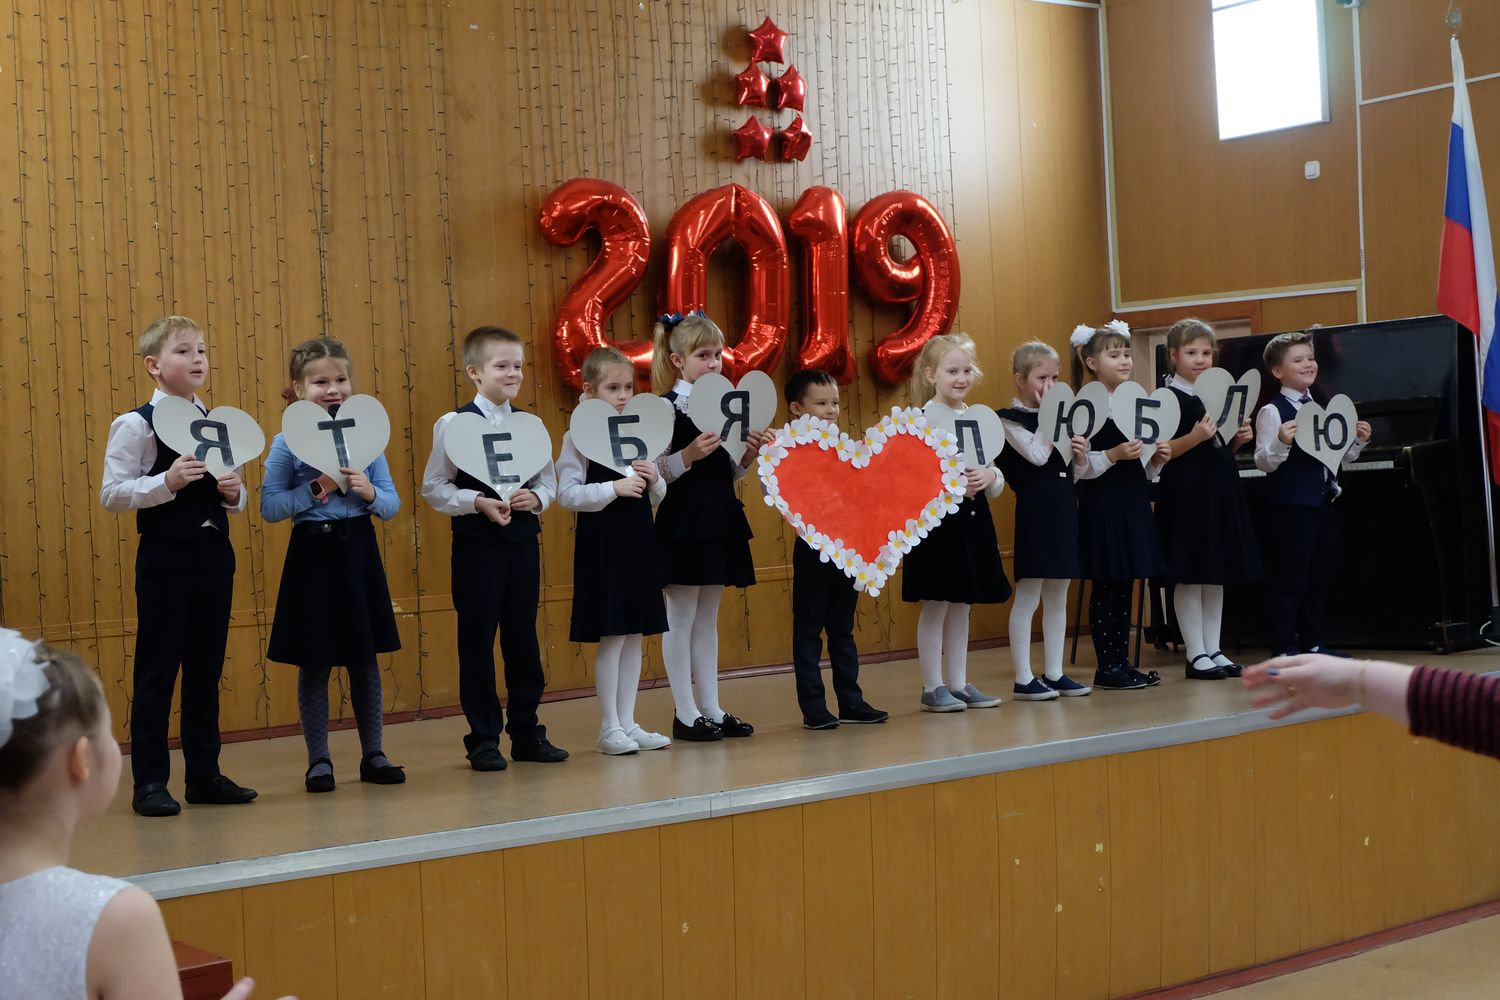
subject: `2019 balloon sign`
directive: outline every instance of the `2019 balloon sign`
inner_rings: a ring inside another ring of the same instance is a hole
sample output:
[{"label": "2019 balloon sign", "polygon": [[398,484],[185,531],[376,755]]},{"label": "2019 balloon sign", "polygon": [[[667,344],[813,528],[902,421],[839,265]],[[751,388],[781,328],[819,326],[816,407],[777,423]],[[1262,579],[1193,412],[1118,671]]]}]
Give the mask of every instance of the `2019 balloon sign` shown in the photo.
[{"label": "2019 balloon sign", "polygon": [[[805,191],[789,214],[786,228],[802,247],[802,339],[796,365],[828,371],[843,385],[853,380],[857,368],[849,340],[849,275],[880,304],[915,303],[909,320],[874,346],[869,362],[876,377],[890,384],[906,379],[925,341],[949,329],[956,315],[960,286],[958,254],[950,229],[931,202],[914,192],[896,191],[878,196],[861,209],[849,227],[843,197],[831,187],[815,187]],[[744,248],[748,259],[748,314],[739,338],[725,354],[726,370],[732,378],[748,370],[775,371],[786,348],[790,303],[790,267],[786,236],[775,210],[762,196],[740,185],[730,184],[694,196],[678,210],[666,229],[666,272],[659,300],[661,312],[684,312],[706,306],[707,260],[721,243],[732,238]],[[604,329],[609,316],[636,290],[645,274],[651,243],[648,220],[639,203],[623,188],[607,181],[580,178],[564,182],[545,199],[539,219],[544,236],[555,246],[572,246],[591,229],[598,233],[602,249],[562,301],[554,330],[556,363],[566,383],[581,388],[581,364],[591,350],[609,343]],[[652,346],[650,340],[628,340],[613,344],[630,358],[639,376],[649,380]],[[898,261],[890,251],[893,238],[904,236],[916,250],[911,260]]]}]

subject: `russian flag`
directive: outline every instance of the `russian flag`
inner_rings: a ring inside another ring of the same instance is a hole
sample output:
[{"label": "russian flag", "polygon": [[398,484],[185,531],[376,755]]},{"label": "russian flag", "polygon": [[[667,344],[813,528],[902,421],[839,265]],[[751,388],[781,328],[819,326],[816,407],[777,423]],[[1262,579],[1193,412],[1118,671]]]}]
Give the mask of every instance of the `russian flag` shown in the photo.
[{"label": "russian flag", "polygon": [[1450,130],[1443,233],[1440,256],[1437,309],[1475,333],[1478,338],[1481,404],[1485,412],[1492,477],[1500,483],[1500,362],[1500,347],[1494,336],[1500,313],[1489,219],[1461,51],[1456,35],[1451,41],[1454,82],[1454,106]]}]

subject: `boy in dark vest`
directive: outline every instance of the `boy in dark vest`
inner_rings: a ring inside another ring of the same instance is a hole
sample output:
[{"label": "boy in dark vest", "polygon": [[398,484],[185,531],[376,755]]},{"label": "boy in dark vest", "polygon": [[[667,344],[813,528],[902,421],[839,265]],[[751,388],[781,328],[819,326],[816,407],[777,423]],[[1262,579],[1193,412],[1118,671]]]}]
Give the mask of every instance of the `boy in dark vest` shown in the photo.
[{"label": "boy in dark vest", "polygon": [[196,393],[206,381],[208,365],[204,333],[192,319],[170,315],[151,324],[139,339],[139,351],[156,386],[151,401],[114,419],[108,437],[100,502],[114,514],[136,510],[139,539],[136,567],[137,625],[130,721],[133,810],[143,816],[173,816],[182,808],[166,787],[170,772],[168,725],[179,667],[182,675],[180,733],[185,769],[185,797],[190,804],[238,804],[252,801],[258,793],[235,783],[220,772],[219,692],[230,620],[235,557],[229,537],[228,513],[243,510],[246,495],[238,470],[214,480],[201,460],[175,453],[156,436],[151,422],[156,404],[166,396],[178,396],[205,410]]},{"label": "boy in dark vest", "polygon": [[[443,430],[457,412],[477,413],[499,429],[511,413],[524,377],[524,350],[521,338],[508,330],[488,325],[471,331],[464,340],[463,359],[466,374],[478,390],[474,401],[439,419],[433,430],[433,448],[423,476],[422,496],[435,510],[453,517],[452,594],[457,620],[460,702],[471,729],[464,739],[468,759],[474,771],[504,771],[507,762],[498,747],[502,725],[510,737],[513,759],[546,763],[565,761],[569,753],[550,744],[536,716],[545,683],[536,629],[540,582],[539,515],[555,499],[556,477],[552,462],[503,502],[488,484],[458,469],[446,455]],[[507,726],[497,692],[493,648],[498,627],[510,716]]]},{"label": "boy in dark vest", "polygon": [[[1318,372],[1312,333],[1297,331],[1274,336],[1263,352],[1265,367],[1281,387],[1256,416],[1255,463],[1268,477],[1273,533],[1269,540],[1272,655],[1295,655],[1302,652],[1340,654],[1323,646],[1322,630],[1324,603],[1336,556],[1336,522],[1332,505],[1341,492],[1336,476],[1295,442],[1298,410],[1312,400],[1311,391]],[[1343,457],[1343,465],[1356,460],[1371,436],[1370,424],[1361,420],[1355,424],[1355,441]]]}]

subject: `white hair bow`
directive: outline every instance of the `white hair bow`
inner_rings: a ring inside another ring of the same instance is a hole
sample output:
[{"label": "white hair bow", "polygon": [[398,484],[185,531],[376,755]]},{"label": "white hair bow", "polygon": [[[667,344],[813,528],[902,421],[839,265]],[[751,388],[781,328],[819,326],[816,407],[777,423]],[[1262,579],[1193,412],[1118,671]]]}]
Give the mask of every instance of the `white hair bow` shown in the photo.
[{"label": "white hair bow", "polygon": [[0,629],[0,748],[7,743],[12,733],[14,722],[32,717],[38,712],[37,700],[48,690],[49,684],[41,663],[37,661],[35,643],[24,638],[20,632],[10,629]]},{"label": "white hair bow", "polygon": [[1081,347],[1089,342],[1092,338],[1095,332],[1093,328],[1087,325],[1080,324],[1074,328],[1070,337],[1070,343],[1075,347]]},{"label": "white hair bow", "polygon": [[1129,338],[1131,331],[1129,326],[1124,320],[1118,319],[1113,319],[1104,325],[1104,328],[1120,335]]}]

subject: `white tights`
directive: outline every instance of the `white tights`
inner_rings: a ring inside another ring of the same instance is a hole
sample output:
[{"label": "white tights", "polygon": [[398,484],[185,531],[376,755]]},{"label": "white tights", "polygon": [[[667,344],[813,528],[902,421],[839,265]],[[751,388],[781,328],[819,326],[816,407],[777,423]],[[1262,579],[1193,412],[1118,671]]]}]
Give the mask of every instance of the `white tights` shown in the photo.
[{"label": "white tights", "polygon": [[935,601],[921,601],[917,632],[918,653],[923,677],[923,690],[929,692],[944,684],[951,690],[961,690],[967,684],[966,671],[968,645],[970,604]]},{"label": "white tights", "polygon": [[603,636],[598,645],[594,667],[596,690],[601,712],[601,735],[617,727],[628,733],[635,726],[634,713],[642,666],[642,634]]},{"label": "white tights", "polygon": [[1017,686],[1025,686],[1035,679],[1031,667],[1031,639],[1032,619],[1039,605],[1043,608],[1042,621],[1045,677],[1056,682],[1063,674],[1062,663],[1066,632],[1067,596],[1070,580],[1028,578],[1017,581],[1009,622],[1010,644]]},{"label": "white tights", "polygon": [[718,644],[717,623],[718,611],[725,587],[720,585],[702,586],[668,585],[664,591],[669,632],[663,636],[663,655],[679,721],[690,727],[700,715],[715,723],[722,722],[724,714],[718,700]]},{"label": "white tights", "polygon": [[1219,585],[1179,585],[1174,588],[1174,607],[1189,661],[1200,655],[1215,654],[1212,661],[1219,665],[1227,665],[1233,662],[1220,652],[1224,588]]}]

